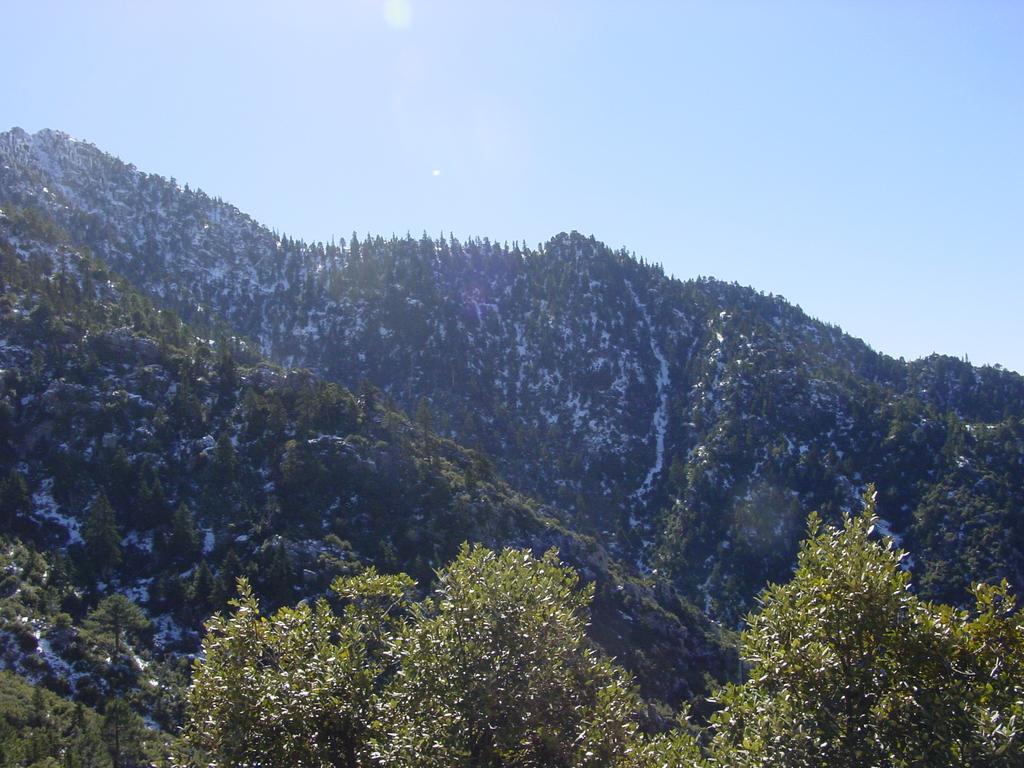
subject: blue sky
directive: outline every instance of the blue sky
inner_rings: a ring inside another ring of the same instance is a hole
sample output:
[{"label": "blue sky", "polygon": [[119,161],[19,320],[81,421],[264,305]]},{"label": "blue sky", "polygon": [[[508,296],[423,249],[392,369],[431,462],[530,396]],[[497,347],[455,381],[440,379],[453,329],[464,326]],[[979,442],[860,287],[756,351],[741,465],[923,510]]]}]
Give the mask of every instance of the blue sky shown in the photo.
[{"label": "blue sky", "polygon": [[911,358],[938,351],[1024,371],[1024,3],[1015,1],[687,2],[352,0],[325,2],[8,2],[4,2],[0,129],[59,127],[149,171],[171,176],[228,200],[274,228],[308,240],[359,233],[449,232],[536,244],[560,231],[579,230],[658,262],[679,277],[710,275],[781,295],[890,354]]}]

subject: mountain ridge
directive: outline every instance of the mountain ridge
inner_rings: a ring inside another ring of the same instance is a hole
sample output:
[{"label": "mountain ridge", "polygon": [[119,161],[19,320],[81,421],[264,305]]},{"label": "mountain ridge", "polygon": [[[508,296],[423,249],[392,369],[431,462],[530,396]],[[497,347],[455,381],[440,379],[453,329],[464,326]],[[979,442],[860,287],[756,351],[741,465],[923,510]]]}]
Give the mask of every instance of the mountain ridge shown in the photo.
[{"label": "mountain ridge", "polygon": [[[635,561],[642,572],[660,571],[711,612],[735,622],[765,581],[783,577],[790,567],[803,516],[814,508],[833,518],[854,508],[869,480],[880,483],[879,512],[913,549],[916,567],[944,571],[950,556],[991,562],[994,573],[1021,578],[1020,540],[1011,536],[1009,557],[961,553],[963,536],[933,536],[944,483],[961,490],[964,455],[936,461],[933,451],[945,443],[986,444],[985,430],[1024,414],[1024,379],[1010,372],[939,356],[908,362],[894,360],[774,296],[709,279],[682,281],[578,233],[560,234],[537,249],[473,240],[357,237],[330,246],[278,236],[226,203],[143,172],[51,130],[34,136],[14,131],[0,137],[0,187],[14,202],[38,206],[134,284],[191,322],[221,323],[285,366],[304,366],[353,388],[365,379],[447,436],[491,455],[511,485],[557,506],[572,525],[602,538],[617,556]],[[971,503],[1007,505],[1012,519],[1019,518],[1020,483],[1010,478],[999,494],[970,482]],[[944,598],[957,595],[966,580],[948,574],[934,577]],[[913,440],[932,446],[932,455],[914,447]]]},{"label": "mountain ridge", "polygon": [[[386,396],[368,385],[355,394],[302,370],[284,371],[230,342],[202,339],[170,313],[159,309],[34,210],[7,206],[0,218],[0,425],[0,506],[4,513],[0,539],[0,666],[90,706],[124,696],[156,726],[171,731],[180,720],[180,694],[202,622],[234,593],[234,577],[246,574],[271,606],[324,594],[333,577],[368,567],[410,571],[426,590],[436,569],[466,540],[544,551],[555,547],[595,588],[593,639],[634,669],[653,706],[665,710],[705,689],[704,674],[727,675],[732,651],[720,631],[671,590],[636,577],[592,538],[567,529],[549,509],[507,487],[484,457],[429,432],[388,406]],[[122,660],[112,657],[88,624],[99,603],[114,595],[126,596],[144,608],[152,625]],[[656,673],[666,665],[682,671],[672,680]]]}]

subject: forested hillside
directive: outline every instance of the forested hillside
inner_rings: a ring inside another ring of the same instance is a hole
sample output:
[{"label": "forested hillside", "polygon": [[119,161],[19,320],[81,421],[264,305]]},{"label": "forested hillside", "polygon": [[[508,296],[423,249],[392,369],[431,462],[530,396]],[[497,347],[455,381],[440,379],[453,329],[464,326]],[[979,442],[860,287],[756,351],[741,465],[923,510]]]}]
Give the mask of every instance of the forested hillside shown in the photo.
[{"label": "forested hillside", "polygon": [[[436,435],[394,409],[386,395],[367,383],[356,394],[303,370],[286,371],[267,363],[236,339],[203,339],[169,312],[159,309],[34,210],[7,207],[0,216],[0,310],[3,314],[0,473],[5,574],[0,649],[5,666],[27,679],[104,712],[111,701],[125,701],[151,724],[172,732],[181,722],[181,696],[205,621],[235,594],[237,577],[246,576],[269,607],[323,594],[336,576],[357,574],[367,567],[408,572],[429,589],[435,569],[454,557],[462,541],[557,550],[596,586],[594,638],[638,674],[655,716],[705,688],[705,672],[720,678],[734,665],[717,628],[672,591],[644,580],[609,556],[598,541],[567,529],[551,509],[515,492],[496,476],[489,458]],[[690,670],[676,680],[660,675],[666,665]]]},{"label": "forested hillside", "polygon": [[832,519],[852,508],[870,480],[882,489],[878,512],[913,555],[913,566],[927,595],[963,601],[971,578],[1023,580],[1024,379],[1009,372],[938,356],[908,363],[886,357],[780,299],[705,278],[684,282],[664,276],[661,269],[574,232],[534,247],[441,237],[352,236],[346,243],[309,244],[269,231],[226,203],[136,169],[90,146],[48,130],[31,136],[16,129],[0,138],[0,190],[15,204],[39,210],[156,301],[202,327],[220,327],[251,341],[255,350],[285,367],[300,366],[353,389],[368,380],[421,425],[482,453],[515,488],[555,506],[572,527],[595,536],[615,555],[668,579],[708,612],[733,624],[766,580],[782,578],[792,566],[803,518],[813,509]]},{"label": "forested hillside", "polygon": [[[334,244],[304,243],[260,226],[233,206],[150,174],[57,132],[0,134],[0,753],[12,766],[93,753],[81,765],[127,765],[221,745],[195,729],[195,706],[230,711],[195,688],[188,740],[180,740],[194,658],[206,623],[227,608],[241,583],[251,616],[283,609],[282,619],[346,634],[346,620],[370,590],[402,583],[400,608],[377,635],[356,634],[367,669],[352,670],[376,694],[387,688],[406,708],[377,700],[362,748],[370,763],[396,749],[392,765],[415,765],[416,739],[438,739],[453,756],[474,739],[459,725],[464,708],[431,725],[424,712],[453,705],[465,692],[434,690],[427,674],[413,691],[398,657],[423,653],[451,632],[444,612],[462,610],[445,578],[488,554],[532,562],[551,549],[549,566],[573,583],[572,606],[549,620],[571,639],[574,680],[591,680],[576,703],[623,730],[592,762],[553,743],[584,725],[551,713],[553,764],[651,765],[758,755],[782,723],[797,722],[781,702],[793,683],[806,709],[828,709],[804,677],[772,686],[788,664],[746,636],[746,664],[738,664],[734,632],[768,583],[794,577],[793,595],[814,591],[838,574],[808,576],[808,513],[816,511],[828,525],[857,513],[870,483],[877,483],[875,529],[846,545],[909,600],[878,619],[885,665],[910,648],[893,638],[916,615],[913,635],[968,671],[951,682],[932,668],[912,668],[940,701],[962,696],[966,710],[941,710],[957,725],[919,723],[907,713],[909,704],[844,715],[843,728],[882,728],[887,711],[911,730],[945,727],[974,763],[1019,753],[1013,680],[986,699],[980,667],[996,629],[1009,666],[1021,633],[1008,592],[978,592],[971,584],[1006,581],[1010,592],[1024,588],[1024,378],[944,356],[904,362],[884,356],[779,298],[703,277],[683,282],[658,267],[574,232],[533,247],[449,236],[358,236]],[[666,728],[687,705],[706,730],[648,742],[639,733]],[[810,731],[800,729],[777,755],[751,765],[803,765]],[[533,583],[530,570],[481,574],[481,584]],[[873,542],[886,535],[909,554],[894,560]],[[789,628],[816,621],[801,596]],[[878,736],[874,758],[888,764],[892,734]],[[801,651],[826,668],[833,658],[818,644]],[[404,735],[382,747],[382,722]],[[840,535],[811,530],[820,549]],[[792,599],[785,589],[763,594],[778,602]]]}]

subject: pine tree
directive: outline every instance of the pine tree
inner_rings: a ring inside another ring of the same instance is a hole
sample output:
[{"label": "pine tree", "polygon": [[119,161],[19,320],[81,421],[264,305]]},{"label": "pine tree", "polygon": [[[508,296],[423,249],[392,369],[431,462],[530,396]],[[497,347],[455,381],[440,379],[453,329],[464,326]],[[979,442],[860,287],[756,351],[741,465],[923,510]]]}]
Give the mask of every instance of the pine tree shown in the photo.
[{"label": "pine tree", "polygon": [[86,718],[84,706],[80,702],[75,704],[70,742],[65,754],[64,768],[104,768],[107,764],[107,755],[100,729],[94,719],[90,721]]},{"label": "pine tree", "polygon": [[221,563],[217,574],[213,601],[217,608],[224,606],[235,593],[238,578],[243,575],[243,567],[241,561],[233,550],[229,550]]},{"label": "pine tree", "polygon": [[265,592],[274,604],[280,605],[286,602],[291,595],[294,578],[294,569],[291,557],[285,547],[277,544],[270,552],[269,561],[263,574],[263,582],[265,586]]},{"label": "pine tree", "polygon": [[205,560],[198,564],[189,587],[189,596],[193,610],[200,615],[204,615],[211,603],[214,595],[215,585],[213,576]]},{"label": "pine tree", "polygon": [[140,633],[149,627],[149,622],[142,610],[133,602],[122,594],[116,593],[103,599],[86,618],[85,626],[102,640],[113,644],[114,657],[119,658],[125,650],[125,644],[137,638]]},{"label": "pine tree", "polygon": [[101,731],[113,768],[128,768],[139,765],[145,760],[144,742],[145,726],[142,720],[124,700],[117,698],[107,703],[102,722]]},{"label": "pine tree", "polygon": [[191,512],[183,501],[177,508],[172,517],[172,529],[166,545],[169,554],[174,561],[190,563],[201,553],[202,539]]},{"label": "pine tree", "polygon": [[428,401],[421,397],[417,404],[415,419],[419,432],[421,448],[427,459],[428,464],[432,467],[436,465],[436,455],[437,451],[436,440],[433,431],[433,418]]},{"label": "pine tree", "polygon": [[238,458],[230,434],[224,430],[219,436],[216,443],[210,467],[210,475],[213,482],[224,488],[228,487],[236,480],[238,469]]},{"label": "pine tree", "polygon": [[135,504],[130,509],[129,521],[137,527],[144,530],[150,529],[165,522],[166,518],[166,498],[161,481],[154,471],[144,473],[150,476],[140,482]]},{"label": "pine tree", "polygon": [[24,476],[20,473],[11,470],[6,479],[0,482],[0,519],[5,521],[6,530],[13,530],[16,518],[27,513],[31,510],[31,497]]},{"label": "pine tree", "polygon": [[130,505],[138,480],[137,474],[133,468],[123,447],[118,447],[110,461],[107,467],[107,475],[109,479],[107,485],[107,492],[112,503],[123,511]]},{"label": "pine tree", "polygon": [[89,566],[100,574],[109,574],[120,564],[122,556],[121,547],[122,537],[115,518],[114,512],[105,494],[101,492],[89,506],[87,519],[82,529],[82,533]]},{"label": "pine tree", "polygon": [[217,366],[217,375],[218,385],[222,396],[228,399],[232,396],[239,385],[239,381],[236,364],[229,340],[222,340],[219,344],[219,354]]}]

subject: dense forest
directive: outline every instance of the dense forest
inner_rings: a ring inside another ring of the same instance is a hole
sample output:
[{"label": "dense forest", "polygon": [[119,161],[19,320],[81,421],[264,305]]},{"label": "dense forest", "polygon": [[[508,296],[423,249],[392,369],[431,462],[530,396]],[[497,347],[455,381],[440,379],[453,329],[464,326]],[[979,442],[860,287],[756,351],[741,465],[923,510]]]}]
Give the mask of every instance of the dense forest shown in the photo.
[{"label": "dense forest", "polygon": [[229,765],[1018,765],[1021,760],[1021,627],[1012,597],[1024,584],[1024,378],[940,356],[912,362],[890,359],[780,299],[709,279],[675,280],[654,265],[573,232],[534,247],[451,237],[353,237],[336,244],[304,243],[270,231],[223,202],[133,167],[57,132],[0,134],[0,725],[1,765],[131,765],[166,762]]}]

